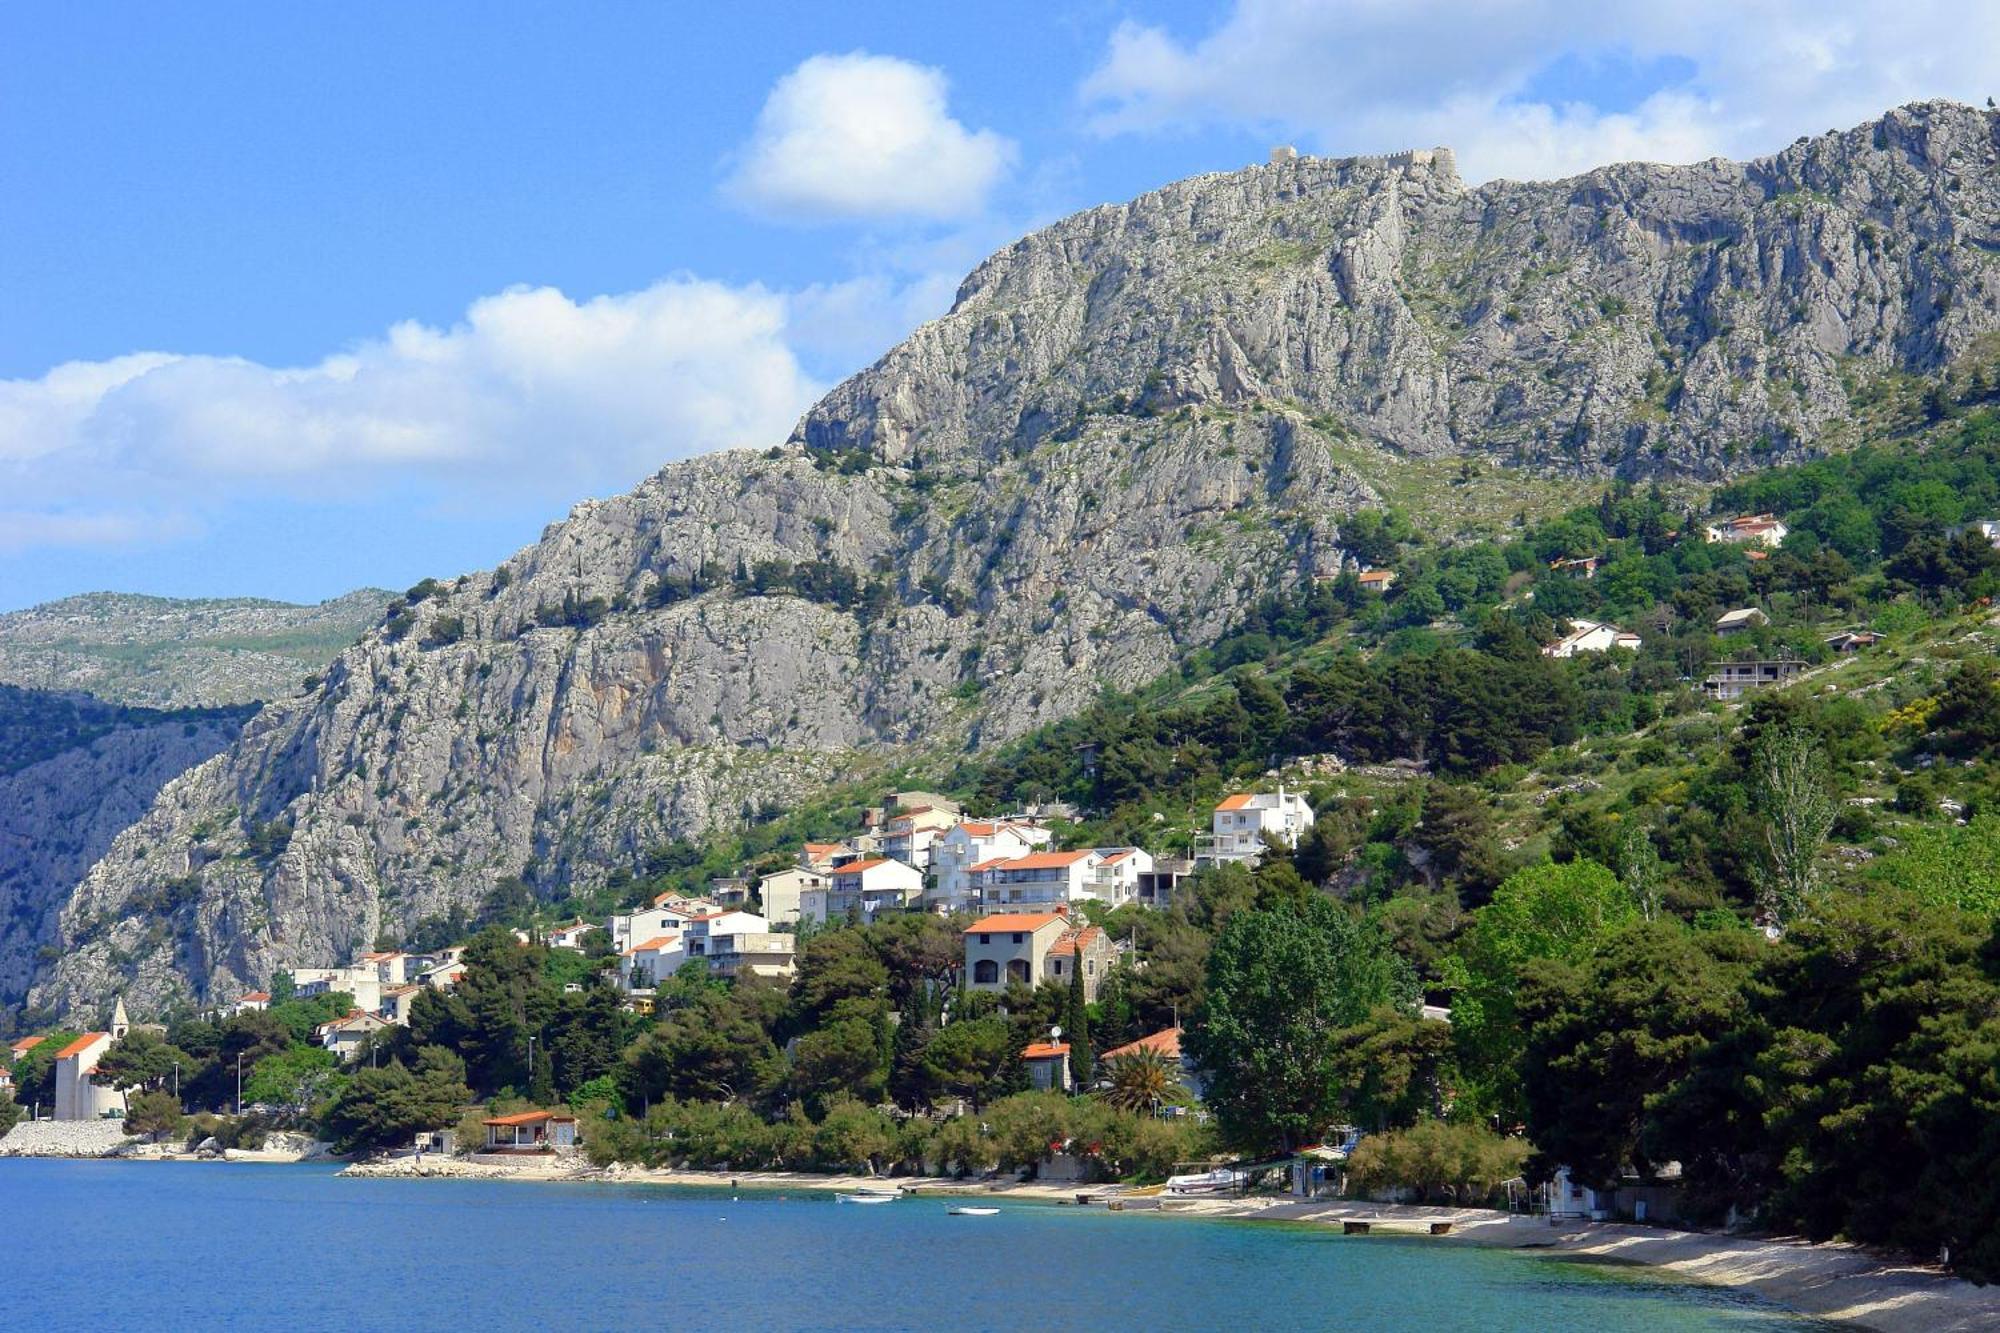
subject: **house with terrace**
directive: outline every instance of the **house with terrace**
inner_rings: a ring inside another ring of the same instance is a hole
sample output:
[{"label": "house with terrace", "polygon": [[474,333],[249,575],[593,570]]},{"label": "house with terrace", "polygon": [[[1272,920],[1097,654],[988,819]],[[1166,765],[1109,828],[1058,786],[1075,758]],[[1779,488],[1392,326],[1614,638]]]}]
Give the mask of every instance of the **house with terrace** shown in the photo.
[{"label": "house with terrace", "polygon": [[1049,829],[1028,823],[1009,820],[965,820],[945,832],[931,845],[931,871],[934,882],[925,899],[926,905],[940,911],[964,910],[974,905],[974,895],[969,873],[975,864],[1016,859],[1047,847],[1053,836]]},{"label": "house with terrace", "polygon": [[1070,903],[1088,896],[1089,879],[1101,856],[1093,848],[1062,852],[1038,852],[1023,856],[988,860],[970,868],[968,875],[977,907],[986,910],[1024,906],[1047,906]]},{"label": "house with terrace", "polygon": [[923,875],[912,866],[886,857],[873,857],[840,865],[829,874],[824,888],[802,890],[800,912],[802,919],[818,924],[844,920],[857,915],[862,921],[873,921],[883,911],[900,911],[920,903],[924,887]]},{"label": "house with terrace", "polygon": [[1254,866],[1261,858],[1267,843],[1274,840],[1293,847],[1314,822],[1314,813],[1302,793],[1286,791],[1281,785],[1275,793],[1234,793],[1224,798],[1212,811],[1212,832],[1196,840],[1196,866],[1244,862]]}]

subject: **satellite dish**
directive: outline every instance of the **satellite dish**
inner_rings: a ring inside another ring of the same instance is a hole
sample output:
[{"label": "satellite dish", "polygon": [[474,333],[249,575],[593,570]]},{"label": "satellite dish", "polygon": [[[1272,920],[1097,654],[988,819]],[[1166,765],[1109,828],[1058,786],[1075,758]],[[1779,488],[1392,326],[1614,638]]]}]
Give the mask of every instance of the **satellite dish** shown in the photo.
[{"label": "satellite dish", "polygon": [[1062,1034],[1062,1029],[1059,1024],[1051,1027],[1050,1034],[1052,1040],[1059,1040]]}]

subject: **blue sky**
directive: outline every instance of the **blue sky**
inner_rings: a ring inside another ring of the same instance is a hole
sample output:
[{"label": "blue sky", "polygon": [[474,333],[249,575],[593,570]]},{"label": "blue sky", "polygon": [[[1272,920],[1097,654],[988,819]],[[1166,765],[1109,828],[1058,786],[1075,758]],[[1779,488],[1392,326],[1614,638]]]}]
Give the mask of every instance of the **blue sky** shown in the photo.
[{"label": "blue sky", "polygon": [[1983,97],[2000,48],[1997,20],[1955,6],[1774,3],[1758,10],[1692,0],[1666,21],[1641,4],[1482,3],[1244,0],[1233,7],[1109,3],[1011,6],[550,4],[109,6],[18,0],[0,12],[0,610],[90,589],[307,599],[491,565],[585,496],[624,490],[666,461],[715,448],[775,443],[814,396],[944,307],[965,269],[1030,226],[1190,174],[1245,165],[1280,140],[1327,153],[1451,142],[1470,178],[1558,175],[1609,160],[1755,154],[1919,96]]}]

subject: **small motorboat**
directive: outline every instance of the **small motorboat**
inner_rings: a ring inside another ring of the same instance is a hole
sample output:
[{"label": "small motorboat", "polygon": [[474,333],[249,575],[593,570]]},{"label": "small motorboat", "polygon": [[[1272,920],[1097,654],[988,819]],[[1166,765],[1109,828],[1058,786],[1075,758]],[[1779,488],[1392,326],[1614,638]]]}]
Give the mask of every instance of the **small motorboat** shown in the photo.
[{"label": "small motorboat", "polygon": [[992,1216],[999,1213],[1000,1209],[993,1207],[967,1206],[957,1206],[949,1209],[949,1215],[979,1217]]},{"label": "small motorboat", "polygon": [[836,1195],[836,1200],[841,1203],[858,1204],[881,1204],[895,1201],[899,1196],[899,1192],[884,1190],[861,1190],[850,1192],[841,1192]]}]

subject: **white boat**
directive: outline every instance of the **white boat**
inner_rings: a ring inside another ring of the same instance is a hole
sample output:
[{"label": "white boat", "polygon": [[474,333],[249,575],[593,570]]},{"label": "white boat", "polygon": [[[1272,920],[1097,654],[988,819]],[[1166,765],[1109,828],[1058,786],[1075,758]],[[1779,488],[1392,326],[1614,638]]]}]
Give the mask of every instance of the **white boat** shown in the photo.
[{"label": "white boat", "polygon": [[995,1207],[960,1206],[949,1209],[949,1216],[967,1216],[980,1217],[996,1215],[1001,1211]]},{"label": "white boat", "polygon": [[1165,1192],[1170,1195],[1187,1195],[1229,1193],[1241,1187],[1245,1179],[1243,1172],[1222,1168],[1204,1173],[1171,1176],[1165,1185]]},{"label": "white boat", "polygon": [[889,1191],[857,1191],[837,1193],[836,1198],[838,1202],[854,1204],[881,1204],[895,1201],[899,1197],[897,1192]]}]

